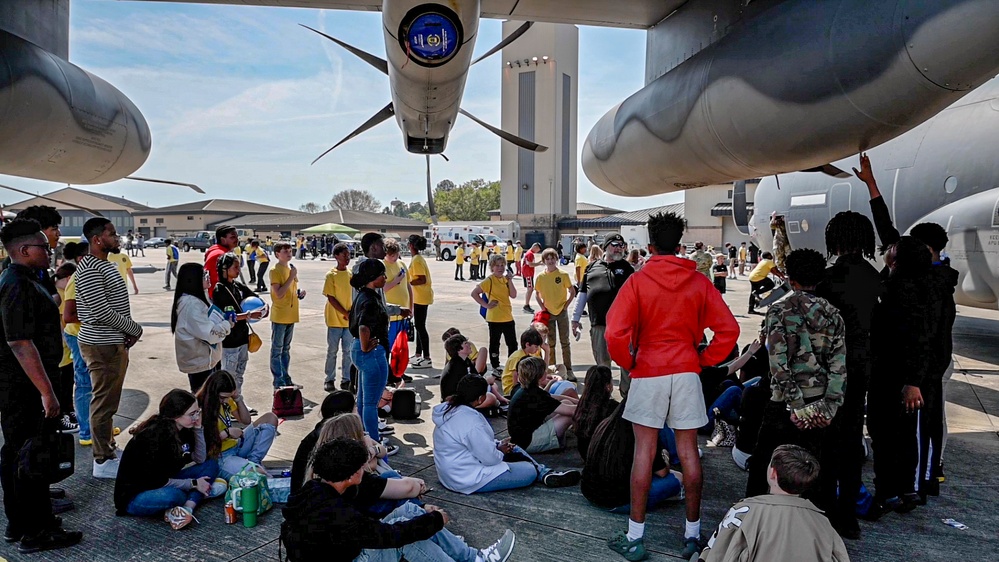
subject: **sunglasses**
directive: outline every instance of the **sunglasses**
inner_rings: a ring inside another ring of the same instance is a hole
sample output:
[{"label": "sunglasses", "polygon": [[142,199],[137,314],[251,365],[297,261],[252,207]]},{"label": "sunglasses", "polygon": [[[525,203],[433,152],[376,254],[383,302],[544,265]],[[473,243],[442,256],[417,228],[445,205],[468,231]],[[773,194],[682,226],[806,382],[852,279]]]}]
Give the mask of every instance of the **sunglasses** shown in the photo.
[{"label": "sunglasses", "polygon": [[621,242],[611,242],[609,245],[609,246],[614,247],[625,247],[625,243]]}]

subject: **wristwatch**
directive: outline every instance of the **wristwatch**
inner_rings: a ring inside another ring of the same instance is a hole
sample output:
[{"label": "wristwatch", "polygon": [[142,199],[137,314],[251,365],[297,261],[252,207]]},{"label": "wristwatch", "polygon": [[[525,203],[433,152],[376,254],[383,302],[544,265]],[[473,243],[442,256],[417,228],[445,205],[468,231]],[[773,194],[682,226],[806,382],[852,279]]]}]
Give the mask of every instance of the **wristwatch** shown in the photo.
[{"label": "wristwatch", "polygon": [[198,480],[196,479],[192,479],[191,482],[192,489],[197,489],[198,485]]}]

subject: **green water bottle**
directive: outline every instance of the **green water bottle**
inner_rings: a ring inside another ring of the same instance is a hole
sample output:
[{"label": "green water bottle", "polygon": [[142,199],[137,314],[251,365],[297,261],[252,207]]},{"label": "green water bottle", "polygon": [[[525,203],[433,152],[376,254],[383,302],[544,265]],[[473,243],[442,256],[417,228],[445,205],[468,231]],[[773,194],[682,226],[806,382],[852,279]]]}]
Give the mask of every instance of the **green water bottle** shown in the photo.
[{"label": "green water bottle", "polygon": [[233,501],[238,511],[242,512],[244,527],[249,528],[255,527],[257,523],[257,511],[259,507],[259,484],[257,480],[251,478],[247,478],[239,482],[239,487],[233,491]]}]

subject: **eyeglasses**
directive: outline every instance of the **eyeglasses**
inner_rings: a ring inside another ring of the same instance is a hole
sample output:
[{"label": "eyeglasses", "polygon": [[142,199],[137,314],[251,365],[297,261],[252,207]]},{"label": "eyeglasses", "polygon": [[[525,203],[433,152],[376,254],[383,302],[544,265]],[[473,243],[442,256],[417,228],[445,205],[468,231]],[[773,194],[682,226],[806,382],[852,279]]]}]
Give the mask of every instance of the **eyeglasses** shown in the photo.
[{"label": "eyeglasses", "polygon": [[615,247],[625,247],[625,243],[621,242],[612,242],[608,245],[610,246]]}]

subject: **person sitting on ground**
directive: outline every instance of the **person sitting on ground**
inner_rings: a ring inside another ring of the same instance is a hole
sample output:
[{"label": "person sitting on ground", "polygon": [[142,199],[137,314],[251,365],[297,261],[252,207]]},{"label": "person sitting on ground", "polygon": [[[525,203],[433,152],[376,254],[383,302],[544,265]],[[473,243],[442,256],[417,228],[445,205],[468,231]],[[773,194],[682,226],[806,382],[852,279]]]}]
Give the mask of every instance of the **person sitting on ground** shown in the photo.
[{"label": "person sitting on ground", "polygon": [[521,389],[515,393],[511,401],[508,416],[508,427],[512,442],[531,453],[535,453],[561,449],[565,443],[565,432],[572,423],[572,419],[576,409],[576,400],[566,396],[552,396],[538,386],[538,382],[544,374],[546,369],[543,361],[536,357],[526,357],[516,366]]},{"label": "person sitting on ground", "polygon": [[[475,373],[485,375],[488,367],[488,352],[485,346],[477,348],[470,340],[466,340],[470,342],[471,350],[468,359],[472,362]],[[457,328],[451,327],[442,334],[442,341],[445,342],[452,336],[457,335],[463,335]],[[451,357],[446,354],[446,360],[450,361]]]},{"label": "person sitting on ground", "polygon": [[294,456],[291,474],[291,491],[294,492],[300,489],[305,479],[305,473],[309,458],[316,447],[325,422],[341,414],[355,412],[355,399],[353,394],[346,390],[336,390],[325,397],[320,408],[322,419],[316,425],[313,430],[303,438]]},{"label": "person sitting on ground", "polygon": [[[442,402],[456,392],[458,383],[461,379],[470,374],[478,374],[473,372],[474,366],[468,357],[472,347],[470,342],[463,336],[459,334],[450,337],[445,344],[445,349],[449,359],[444,368],[440,384]],[[486,399],[477,409],[487,411],[497,407],[502,403],[508,403],[508,400],[490,386],[490,392],[486,394]]]},{"label": "person sitting on ground", "polygon": [[549,487],[573,486],[579,482],[579,471],[555,471],[538,463],[508,439],[497,441],[487,420],[476,409],[487,395],[487,385],[481,377],[469,375],[459,381],[457,391],[445,402],[433,408],[432,419],[435,426],[433,437],[434,461],[441,483],[450,490],[464,494],[481,493],[526,487],[540,481]]},{"label": "person sitting on ground", "polygon": [[235,321],[226,317],[221,310],[210,303],[206,292],[210,284],[209,275],[199,263],[185,263],[179,270],[171,316],[171,330],[174,334],[175,352],[178,369],[187,375],[192,393],[197,392],[209,375],[219,367],[223,354],[223,342],[230,333]]},{"label": "person sitting on ground", "polygon": [[[765,349],[758,339],[747,345],[738,357],[721,365],[702,368],[701,377],[704,396],[707,409],[708,422],[697,431],[703,435],[710,435],[709,446],[729,446],[734,443],[735,437],[734,425],[738,423],[741,400],[744,390],[758,384],[760,380],[759,368],[769,364]],[[744,368],[750,363],[754,364],[752,370]],[[736,375],[742,370],[743,379]],[[746,376],[751,372],[755,373],[750,377]],[[738,351],[737,346],[732,353]]]},{"label": "person sitting on ground", "polygon": [[737,560],[792,560],[796,562],[849,562],[849,556],[844,543],[821,510],[810,501],[800,496],[819,480],[820,467],[818,460],[804,448],[794,445],[781,445],[774,450],[767,472],[769,494],[748,498],[736,503],[728,512],[698,558],[702,562]]},{"label": "person sitting on ground", "polygon": [[541,348],[544,344],[544,340],[540,332],[533,328],[529,328],[522,333],[520,337],[520,349],[509,356],[501,377],[503,390],[503,394],[508,397],[512,397],[519,386],[517,374],[517,366],[521,360],[528,356],[542,358]]},{"label": "person sitting on ground", "polygon": [[581,457],[585,462],[591,439],[598,425],[616,409],[620,402],[612,398],[613,388],[612,374],[610,368],[600,365],[594,365],[587,370],[584,381],[584,392],[577,405],[573,420],[573,425],[577,438],[578,450]]},{"label": "person sitting on ground", "polygon": [[117,515],[158,516],[165,512],[164,519],[175,531],[185,527],[194,519],[193,512],[197,505],[207,497],[220,495],[225,489],[222,483],[213,486],[219,468],[218,461],[207,457],[202,427],[202,411],[194,395],[184,390],[174,389],[167,393],[160,402],[158,412],[131,430],[133,437],[126,446],[122,454],[114,491],[114,501]]},{"label": "person sitting on ground", "polygon": [[275,439],[278,418],[271,412],[265,413],[253,421],[232,375],[226,371],[217,371],[210,375],[197,394],[198,401],[207,418],[215,421],[205,432],[205,440],[209,458],[219,459],[221,476],[226,479],[237,473],[249,462],[260,465]]},{"label": "person sitting on ground", "polygon": [[362,443],[346,439],[335,439],[318,447],[312,458],[312,467],[316,477],[305,484],[302,489],[291,496],[283,513],[285,520],[282,525],[281,540],[287,550],[289,562],[321,560],[339,561],[400,560],[404,557],[411,560],[432,560],[470,562],[485,560],[505,562],[513,550],[516,536],[508,529],[499,541],[484,550],[477,550],[465,545],[464,540],[443,529],[450,519],[447,513],[438,507],[427,504],[422,508],[408,502],[379,521],[366,516],[354,507],[355,497],[364,490],[360,487],[369,453]]},{"label": "person sitting on ground", "polygon": [[[623,418],[625,404],[619,404],[610,415],[596,426],[586,455],[581,484],[581,492],[592,504],[615,513],[627,515],[630,511],[630,478],[635,439],[631,423]],[[660,447],[653,459],[653,474],[648,494],[647,509],[653,509],[667,499],[675,497],[683,498],[682,474],[671,472],[669,464],[670,452]]]},{"label": "person sitting on ground", "polygon": [[539,380],[537,385],[553,396],[566,396],[578,400],[579,396],[575,383],[565,379],[567,374],[563,365],[548,366],[545,372]]}]

